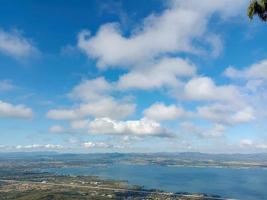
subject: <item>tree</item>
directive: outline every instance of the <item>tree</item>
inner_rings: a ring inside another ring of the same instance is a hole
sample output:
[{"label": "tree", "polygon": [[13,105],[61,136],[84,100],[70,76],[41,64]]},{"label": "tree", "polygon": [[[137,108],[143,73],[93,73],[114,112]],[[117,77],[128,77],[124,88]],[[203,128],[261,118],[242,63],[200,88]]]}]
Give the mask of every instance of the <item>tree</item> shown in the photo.
[{"label": "tree", "polygon": [[267,0],[251,0],[251,1],[248,7],[247,14],[250,19],[253,19],[254,15],[258,15],[259,18],[264,21],[267,21]]}]

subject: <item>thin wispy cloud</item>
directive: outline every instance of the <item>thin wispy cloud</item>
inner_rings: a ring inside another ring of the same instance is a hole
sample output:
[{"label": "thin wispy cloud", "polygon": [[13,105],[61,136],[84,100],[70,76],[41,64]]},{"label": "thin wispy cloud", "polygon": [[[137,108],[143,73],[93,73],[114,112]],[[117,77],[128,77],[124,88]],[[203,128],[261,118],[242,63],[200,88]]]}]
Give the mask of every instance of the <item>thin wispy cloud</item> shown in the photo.
[{"label": "thin wispy cloud", "polygon": [[1,52],[6,55],[17,59],[22,59],[26,58],[33,57],[39,52],[37,48],[30,39],[25,38],[18,30],[7,31],[0,28],[0,52]]}]

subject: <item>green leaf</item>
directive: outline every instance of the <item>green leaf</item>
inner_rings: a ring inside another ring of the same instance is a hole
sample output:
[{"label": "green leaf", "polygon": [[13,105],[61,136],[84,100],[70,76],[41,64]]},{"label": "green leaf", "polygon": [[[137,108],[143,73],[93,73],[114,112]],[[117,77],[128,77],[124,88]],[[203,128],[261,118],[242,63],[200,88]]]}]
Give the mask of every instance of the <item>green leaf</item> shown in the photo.
[{"label": "green leaf", "polygon": [[265,6],[266,0],[258,0],[257,2],[258,4],[262,9],[263,10],[265,10]]},{"label": "green leaf", "polygon": [[255,7],[257,3],[258,2],[254,1],[252,2],[251,2],[247,10],[247,14],[250,19],[253,19],[253,17],[255,13]]}]

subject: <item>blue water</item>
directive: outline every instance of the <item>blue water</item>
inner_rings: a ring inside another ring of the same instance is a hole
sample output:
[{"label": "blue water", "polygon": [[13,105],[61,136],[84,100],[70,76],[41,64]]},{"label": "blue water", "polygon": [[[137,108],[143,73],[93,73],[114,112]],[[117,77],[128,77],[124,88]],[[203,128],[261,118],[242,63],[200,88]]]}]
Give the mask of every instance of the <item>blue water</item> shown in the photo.
[{"label": "blue water", "polygon": [[126,180],[131,184],[143,185],[145,188],[150,189],[155,188],[173,192],[190,192],[194,193],[197,192],[218,195],[225,197],[243,200],[262,200],[267,199],[267,170],[261,169],[243,169],[221,168],[204,168],[182,167],[174,167],[150,165],[126,165],[118,164],[116,165],[110,165],[102,167],[72,168],[52,168],[45,170],[49,172],[54,172],[58,174],[71,175],[96,175],[104,178],[118,180]]}]

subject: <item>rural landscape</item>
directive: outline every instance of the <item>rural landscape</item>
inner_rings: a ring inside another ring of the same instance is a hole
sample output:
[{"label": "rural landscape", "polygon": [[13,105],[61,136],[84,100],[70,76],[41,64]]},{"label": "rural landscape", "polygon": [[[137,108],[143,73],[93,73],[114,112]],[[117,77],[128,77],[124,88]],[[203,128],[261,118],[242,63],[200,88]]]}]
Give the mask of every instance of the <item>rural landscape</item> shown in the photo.
[{"label": "rural landscape", "polygon": [[[195,193],[189,193],[185,191],[179,191],[180,187],[175,187],[178,192],[160,190],[160,189],[147,187],[130,183],[126,179],[115,180],[102,176],[92,175],[82,172],[75,174],[73,169],[97,168],[118,165],[124,165],[129,166],[134,165],[147,166],[145,165],[162,166],[172,166],[179,170],[179,167],[206,168],[245,168],[243,169],[254,168],[267,169],[267,154],[249,155],[223,155],[216,155],[196,153],[178,153],[174,154],[170,153],[144,154],[121,154],[117,153],[107,154],[61,154],[53,152],[48,153],[42,152],[37,152],[33,153],[0,153],[0,199],[28,199],[124,199],[179,199],[184,200],[197,199],[202,200],[217,199],[217,200],[229,198],[215,194]],[[68,173],[60,173],[60,170],[67,170]]]}]

